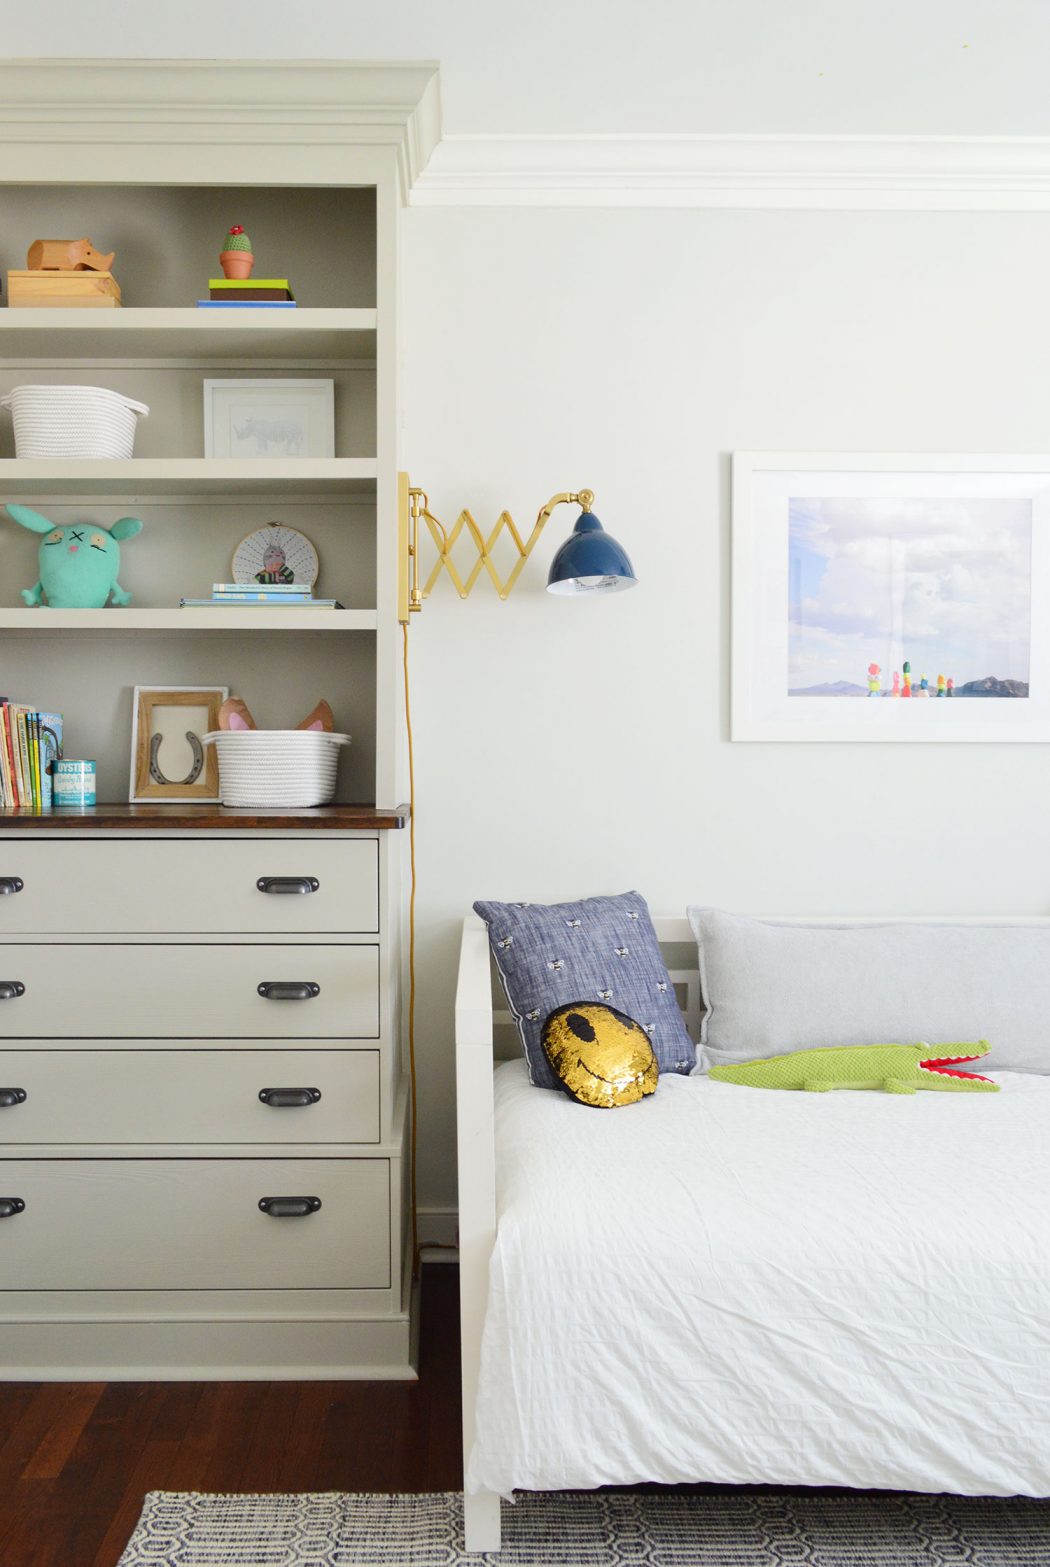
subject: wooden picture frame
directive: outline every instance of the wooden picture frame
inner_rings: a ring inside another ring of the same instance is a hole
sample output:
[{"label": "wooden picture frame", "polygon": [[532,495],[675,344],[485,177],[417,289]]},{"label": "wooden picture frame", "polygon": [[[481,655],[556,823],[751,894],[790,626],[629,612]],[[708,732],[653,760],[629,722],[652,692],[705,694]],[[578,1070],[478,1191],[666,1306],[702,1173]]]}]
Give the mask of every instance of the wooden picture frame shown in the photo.
[{"label": "wooden picture frame", "polygon": [[[200,688],[170,686],[134,687],[129,802],[220,803],[218,762],[214,747],[201,747],[202,735],[219,728],[218,711],[230,692],[228,687]],[[173,763],[161,753],[165,737],[176,742],[176,758],[173,770],[181,776],[172,779],[164,770]],[[184,741],[183,754],[178,756],[178,741]],[[165,724],[163,715],[169,715],[169,723]]]}]

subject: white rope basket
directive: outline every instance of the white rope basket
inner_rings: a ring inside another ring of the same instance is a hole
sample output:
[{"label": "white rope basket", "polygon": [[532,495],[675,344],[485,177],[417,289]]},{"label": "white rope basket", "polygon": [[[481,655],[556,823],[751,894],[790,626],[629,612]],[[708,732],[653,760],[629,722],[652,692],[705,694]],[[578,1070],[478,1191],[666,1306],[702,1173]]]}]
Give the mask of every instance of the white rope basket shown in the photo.
[{"label": "white rope basket", "polygon": [[109,389],[91,386],[22,385],[0,399],[0,406],[9,407],[13,417],[16,457],[20,459],[82,458],[121,459],[132,457],[138,418],[148,416],[148,407]]},{"label": "white rope basket", "polygon": [[202,743],[215,745],[219,767],[222,805],[245,808],[302,808],[329,803],[334,796],[340,747],[350,743],[350,735],[307,730],[280,731],[275,730],[212,731],[202,737]]}]

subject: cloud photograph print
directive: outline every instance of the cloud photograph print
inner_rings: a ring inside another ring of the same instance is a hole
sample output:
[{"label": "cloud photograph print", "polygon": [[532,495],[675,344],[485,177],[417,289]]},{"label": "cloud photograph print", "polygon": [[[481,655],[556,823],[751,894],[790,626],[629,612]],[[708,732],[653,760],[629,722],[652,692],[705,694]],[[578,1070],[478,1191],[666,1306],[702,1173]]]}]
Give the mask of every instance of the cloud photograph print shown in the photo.
[{"label": "cloud photograph print", "polygon": [[1032,549],[1032,506],[1028,499],[964,498],[838,498],[792,498],[789,503],[789,580],[788,695],[892,699],[1027,698],[1029,694]]}]

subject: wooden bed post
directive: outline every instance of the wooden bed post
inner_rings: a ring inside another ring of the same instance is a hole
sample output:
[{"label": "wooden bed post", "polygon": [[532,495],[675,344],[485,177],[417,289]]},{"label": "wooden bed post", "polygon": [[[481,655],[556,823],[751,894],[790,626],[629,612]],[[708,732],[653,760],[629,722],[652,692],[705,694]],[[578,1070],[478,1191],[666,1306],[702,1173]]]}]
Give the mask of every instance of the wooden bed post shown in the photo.
[{"label": "wooden bed post", "polygon": [[[487,1296],[489,1265],[495,1238],[495,1181],[493,1080],[493,1012],[488,936],[483,921],[472,915],[464,921],[456,1000],[457,1137],[459,1184],[459,1229],[464,1477],[474,1440],[481,1343]],[[501,1542],[500,1496],[490,1492],[468,1493],[464,1487],[465,1548],[468,1552],[499,1551]]]}]

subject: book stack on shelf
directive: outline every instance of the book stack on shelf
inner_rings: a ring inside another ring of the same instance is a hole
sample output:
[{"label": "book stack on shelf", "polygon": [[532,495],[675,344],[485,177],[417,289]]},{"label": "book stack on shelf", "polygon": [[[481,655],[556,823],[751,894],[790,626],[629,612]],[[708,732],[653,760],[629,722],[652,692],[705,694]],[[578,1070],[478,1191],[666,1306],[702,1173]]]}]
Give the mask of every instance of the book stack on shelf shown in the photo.
[{"label": "book stack on shelf", "polygon": [[296,308],[296,303],[288,279],[243,279],[211,278],[209,282],[209,299],[197,301],[198,307],[208,309],[228,307],[243,308],[284,309]]},{"label": "book stack on shelf", "polygon": [[0,697],[0,808],[38,810],[51,808],[53,798],[52,763],[62,755],[63,715],[42,712],[29,705],[14,703]]},{"label": "book stack on shelf", "polygon": [[309,583],[236,583],[214,584],[211,598],[182,598],[179,606],[184,608],[219,607],[242,607],[344,609],[343,605],[335,599],[315,598]]}]

